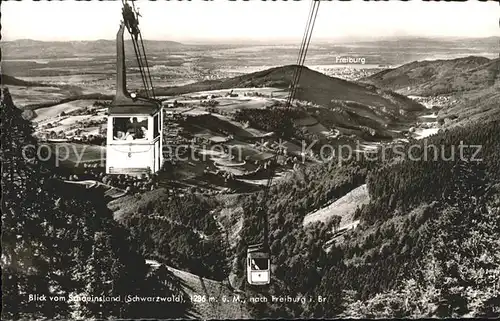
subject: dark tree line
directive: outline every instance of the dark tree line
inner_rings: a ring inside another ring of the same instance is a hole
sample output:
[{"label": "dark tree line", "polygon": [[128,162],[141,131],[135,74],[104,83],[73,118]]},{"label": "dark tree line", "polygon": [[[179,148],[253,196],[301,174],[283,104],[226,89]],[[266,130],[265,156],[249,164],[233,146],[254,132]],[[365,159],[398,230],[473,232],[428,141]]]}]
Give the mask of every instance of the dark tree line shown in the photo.
[{"label": "dark tree line", "polygon": [[221,280],[226,278],[229,272],[228,246],[210,211],[213,205],[192,193],[178,198],[165,193],[154,199],[144,195],[135,212],[131,212],[121,219],[122,223],[128,228],[135,241],[139,246],[141,253],[150,258],[157,258],[179,269],[183,269],[195,274],[212,279]]}]

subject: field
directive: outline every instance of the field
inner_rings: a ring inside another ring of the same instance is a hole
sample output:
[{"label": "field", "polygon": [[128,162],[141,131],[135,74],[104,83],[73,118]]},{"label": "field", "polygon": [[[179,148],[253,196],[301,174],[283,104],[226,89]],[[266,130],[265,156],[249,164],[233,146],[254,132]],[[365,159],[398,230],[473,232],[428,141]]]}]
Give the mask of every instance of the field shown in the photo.
[{"label": "field", "polygon": [[[177,137],[175,142],[165,144],[164,149],[175,150],[183,139],[188,159],[177,161],[173,168],[176,180],[188,186],[204,189],[223,190],[228,187],[234,188],[238,186],[237,190],[244,191],[252,186],[266,185],[270,172],[265,170],[264,163],[271,159],[276,151],[272,148],[278,143],[286,147],[290,157],[300,156],[303,148],[297,143],[287,140],[281,142],[274,137],[275,133],[252,127],[247,123],[234,120],[234,115],[242,110],[252,110],[265,109],[282,98],[265,97],[275,93],[283,95],[284,91],[279,88],[265,87],[267,88],[238,88],[226,90],[196,92],[168,97],[164,102],[167,117],[182,117],[176,120],[168,119],[166,134]],[[104,109],[94,106],[95,100],[84,99],[37,109],[33,121],[37,123],[37,133],[46,135],[50,133],[64,133],[64,137],[74,137],[78,138],[103,135],[106,129]],[[105,163],[105,148],[78,144],[59,145],[57,149],[64,154],[59,156],[60,162],[67,166],[74,166],[78,163],[93,162],[102,167]],[[294,123],[301,128],[303,132],[336,141],[346,135],[346,131],[324,126],[316,117],[307,116],[295,119]],[[378,147],[378,142],[360,142],[359,146],[361,151]],[[289,169],[291,165],[278,168],[274,178],[278,179]],[[210,111],[203,103],[210,97],[218,103]],[[414,132],[416,136],[433,133],[433,129],[418,129]],[[174,125],[178,128],[174,132],[167,128]],[[174,102],[180,106],[173,107]],[[192,138],[197,140],[193,145]]]},{"label": "field", "polygon": [[69,113],[76,110],[91,106],[95,102],[92,100],[79,100],[71,102],[60,104],[50,107],[36,109],[36,117],[32,120],[38,123],[56,118],[62,113]]},{"label": "field", "polygon": [[308,214],[304,217],[303,224],[304,227],[314,222],[322,222],[327,223],[331,220],[333,216],[340,216],[341,220],[337,229],[333,231],[333,237],[325,243],[325,249],[328,253],[332,244],[342,242],[342,235],[347,231],[356,227],[360,223],[359,219],[355,220],[354,215],[355,211],[370,202],[370,198],[366,184],[354,189],[342,197],[336,200],[332,203],[320,209]]},{"label": "field", "polygon": [[[275,127],[268,131],[233,119],[240,110],[264,110],[288,97],[288,87],[281,85],[291,77],[291,70],[272,69],[266,74],[256,74],[251,79],[241,78],[225,81],[227,77],[241,76],[286,64],[294,64],[297,53],[297,45],[188,45],[172,42],[146,41],[145,45],[155,88],[163,101],[167,115],[184,117],[181,122],[169,120],[178,129],[169,134],[188,143],[194,138],[199,140],[193,151],[206,150],[210,144],[239,151],[237,157],[229,161],[227,153],[221,151],[200,161],[191,159],[179,162],[174,167],[178,178],[187,185],[223,189],[228,185],[227,178],[217,177],[223,172],[242,185],[264,184],[269,176],[264,172],[255,173],[276,153],[269,147],[275,142]],[[34,111],[26,114],[37,124],[37,134],[47,135],[53,132],[59,136],[81,138],[101,135],[106,129],[103,112],[95,113],[88,110],[98,99],[78,98],[87,94],[100,94],[113,97],[115,85],[115,41],[81,42],[69,45],[65,43],[52,43],[24,40],[4,43],[2,73],[18,78],[7,82],[15,103],[21,108],[27,107]],[[332,98],[351,101],[343,106],[350,116],[331,115],[333,123],[325,122],[323,116],[294,119],[294,123],[305,135],[341,142],[350,136],[364,137],[360,145],[363,150],[376,147],[375,143],[360,130],[359,125],[371,127],[380,137],[401,136],[398,128],[390,134],[367,118],[383,124],[390,122],[390,116],[379,111],[379,107],[393,109],[402,102],[401,98],[367,91],[362,87],[323,77],[322,74],[306,71],[302,78],[306,79],[298,93],[299,98],[327,106]],[[389,66],[393,67],[417,59],[430,59],[447,55],[460,56],[482,53],[493,57],[493,45],[481,44],[472,49],[458,42],[441,43],[440,49],[421,51],[415,48],[415,43],[352,43],[311,45],[306,65],[327,75],[351,80],[369,76]],[[105,151],[99,146],[86,147],[81,160],[78,155],[85,145],[74,144],[63,163],[70,165],[77,161],[97,161],[104,165]],[[141,84],[131,45],[126,43],[128,91],[140,90]],[[353,49],[367,60],[365,65],[342,65],[335,62],[337,56],[351,55]],[[283,144],[291,155],[299,155],[302,148],[299,144],[286,139]],[[415,128],[414,136],[420,138],[435,132],[435,128]],[[203,102],[211,99],[217,103],[209,110]],[[397,54],[389,54],[386,48],[397,47]],[[282,167],[277,172],[287,172],[291,167]],[[282,84],[278,86],[269,86],[265,83]],[[43,50],[45,57],[37,55]],[[221,87],[214,90],[206,90],[212,87]],[[175,102],[183,106],[172,106]]]},{"label": "field", "polygon": [[61,90],[61,88],[55,86],[43,87],[31,86],[33,87],[18,86],[10,85],[9,89],[16,102],[19,106],[23,106],[31,104],[43,103],[48,101],[61,99],[66,97],[68,94]]},{"label": "field", "polygon": [[[243,97],[244,89],[239,89],[241,96],[237,97],[219,97],[214,99],[222,103],[217,107],[224,115],[217,113],[207,112],[205,107],[201,106],[201,100],[194,98],[207,94],[202,92],[172,97],[165,104],[175,100],[186,106],[166,109],[166,113],[172,115],[181,115],[187,118],[180,124],[182,132],[179,137],[193,137],[203,140],[192,149],[196,157],[178,162],[175,166],[176,175],[181,182],[190,186],[220,190],[228,183],[223,180],[216,179],[215,172],[219,172],[245,177],[244,180],[235,179],[242,186],[257,184],[267,176],[246,177],[250,173],[255,172],[259,167],[258,163],[273,157],[273,152],[259,149],[257,139],[264,139],[268,142],[274,141],[268,132],[249,127],[236,121],[232,120],[231,114],[237,111],[240,104],[245,108],[261,107],[270,100],[260,97]],[[60,135],[81,139],[85,136],[98,136],[105,132],[107,126],[106,117],[102,108],[94,106],[95,100],[87,100],[83,99],[41,108],[36,108],[32,119],[36,125],[36,134],[47,137],[51,133],[56,133],[59,137],[49,144],[51,153],[57,157],[58,163],[68,167],[77,167],[89,162],[96,164],[101,168],[105,165],[106,152],[104,147],[73,143],[53,143],[58,140],[65,141]],[[265,88],[262,94],[280,90],[272,88]],[[46,91],[52,87],[41,87]],[[166,148],[176,147],[168,144]],[[207,145],[208,141],[212,146]]]},{"label": "field", "polygon": [[77,167],[82,166],[87,163],[96,163],[103,167],[106,159],[106,147],[72,143],[43,143],[43,146],[47,146],[47,150],[50,150],[51,155],[57,159],[56,162],[64,166],[71,167]]}]

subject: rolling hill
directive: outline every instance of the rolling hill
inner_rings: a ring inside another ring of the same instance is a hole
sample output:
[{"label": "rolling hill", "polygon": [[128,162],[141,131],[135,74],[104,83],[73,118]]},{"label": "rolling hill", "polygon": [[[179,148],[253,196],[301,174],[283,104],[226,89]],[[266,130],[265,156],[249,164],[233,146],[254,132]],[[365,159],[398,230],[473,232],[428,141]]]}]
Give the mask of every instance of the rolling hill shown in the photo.
[{"label": "rolling hill", "polygon": [[[333,100],[351,101],[366,105],[383,109],[389,112],[398,112],[400,109],[408,111],[416,111],[423,110],[423,106],[401,95],[388,91],[381,90],[373,86],[360,84],[332,77],[327,76],[321,73],[310,69],[303,66],[296,99],[308,101],[313,103],[326,106]],[[266,87],[288,88],[291,84],[296,66],[294,65],[287,65],[226,79],[200,82],[183,86],[175,87],[160,88],[156,89],[157,95],[172,95],[198,91],[219,90],[233,88]]]},{"label": "rolling hill", "polygon": [[483,57],[472,57],[449,60],[423,61],[407,64],[395,69],[390,69],[373,75],[364,79],[365,82],[410,95],[430,96],[434,97],[442,95],[452,97],[455,101],[441,109],[438,114],[438,122],[447,126],[461,125],[467,122],[488,120],[500,118],[500,59],[491,60]]},{"label": "rolling hill", "polygon": [[491,120],[500,119],[500,82],[497,81],[496,85],[486,89],[467,93],[467,97],[455,104],[439,111],[438,116],[438,122],[447,126],[455,126],[463,124],[467,122],[482,122]]},{"label": "rolling hill", "polygon": [[20,79],[8,75],[2,74],[1,77],[0,83],[3,85],[20,86],[31,87],[35,86],[42,87],[50,86],[52,85],[43,84],[43,83],[27,81]]},{"label": "rolling hill", "polygon": [[417,61],[392,69],[388,69],[362,79],[362,81],[387,89],[397,91],[403,94],[408,95],[430,96],[440,94],[446,94],[464,90],[480,89],[490,86],[492,81],[498,73],[498,70],[495,71],[495,60],[491,60],[487,58],[474,56],[470,56],[465,58],[460,58],[449,60]]},{"label": "rolling hill", "polygon": [[458,75],[455,79],[456,83],[460,82],[464,84],[461,89],[456,94],[457,102],[440,110],[437,121],[449,127],[458,125],[462,125],[469,122],[481,122],[500,119],[500,59],[495,59],[468,72],[464,72]]},{"label": "rolling hill", "polygon": [[[411,99],[391,91],[381,90],[372,85],[359,84],[328,76],[303,66],[296,99],[316,105],[304,107],[300,113],[314,123],[329,129],[342,127],[344,134],[353,134],[357,136],[364,136],[361,131],[369,131],[371,136],[390,138],[394,135],[386,130],[389,125],[413,120],[413,113],[424,111],[425,107]],[[193,92],[242,88],[269,87],[283,89],[288,89],[292,81],[296,65],[288,65],[226,79],[205,81],[176,87],[155,88],[155,92],[160,96],[166,96],[179,95]],[[256,126],[268,120],[253,121]],[[277,130],[268,126],[264,130],[271,131]],[[247,109],[245,114],[249,115],[253,112]],[[259,115],[267,111],[259,110]]]}]

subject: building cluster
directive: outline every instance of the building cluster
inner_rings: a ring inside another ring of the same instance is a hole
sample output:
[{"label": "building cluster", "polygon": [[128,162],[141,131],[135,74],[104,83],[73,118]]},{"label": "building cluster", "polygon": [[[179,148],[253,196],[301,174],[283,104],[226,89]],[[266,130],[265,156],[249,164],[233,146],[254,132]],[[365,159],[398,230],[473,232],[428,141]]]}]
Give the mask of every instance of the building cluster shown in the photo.
[{"label": "building cluster", "polygon": [[420,103],[428,108],[439,109],[454,103],[457,101],[453,99],[449,96],[439,95],[437,96],[411,96],[412,99]]},{"label": "building cluster", "polygon": [[320,71],[329,76],[339,78],[350,81],[354,81],[363,78],[364,78],[381,71],[385,68],[355,68],[344,67],[340,68],[325,68]]}]

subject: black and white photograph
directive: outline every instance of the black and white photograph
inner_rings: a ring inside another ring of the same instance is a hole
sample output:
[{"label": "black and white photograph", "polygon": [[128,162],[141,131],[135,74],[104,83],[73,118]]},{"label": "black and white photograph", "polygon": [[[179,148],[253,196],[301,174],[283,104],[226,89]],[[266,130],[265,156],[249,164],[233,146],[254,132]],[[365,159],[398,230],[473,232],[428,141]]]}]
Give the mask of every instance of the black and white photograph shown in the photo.
[{"label": "black and white photograph", "polygon": [[39,1],[0,1],[2,215],[1,254],[2,320],[130,320],[347,319],[500,318],[500,1],[191,0]]}]

